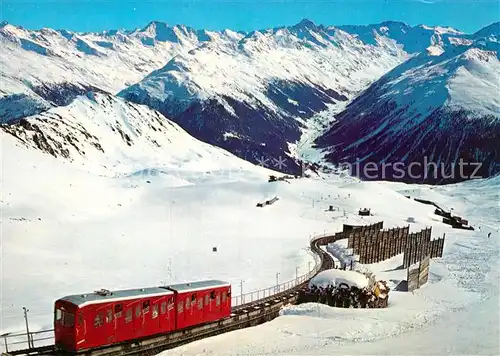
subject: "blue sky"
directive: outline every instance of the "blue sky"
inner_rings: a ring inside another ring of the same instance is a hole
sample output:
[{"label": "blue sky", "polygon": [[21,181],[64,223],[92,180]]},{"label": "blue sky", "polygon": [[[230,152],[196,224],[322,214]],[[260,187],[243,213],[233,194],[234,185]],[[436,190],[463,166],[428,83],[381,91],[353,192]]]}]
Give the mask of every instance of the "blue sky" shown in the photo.
[{"label": "blue sky", "polygon": [[0,19],[31,29],[46,27],[79,31],[99,31],[108,29],[131,29],[144,26],[153,20],[162,21],[173,25],[181,23],[199,29],[219,30],[226,28],[244,31],[295,24],[305,17],[319,24],[331,25],[378,23],[387,20],[403,21],[411,25],[421,24],[451,26],[466,32],[474,32],[481,28],[494,22],[500,21],[500,0],[262,0],[61,0],[0,0]]}]

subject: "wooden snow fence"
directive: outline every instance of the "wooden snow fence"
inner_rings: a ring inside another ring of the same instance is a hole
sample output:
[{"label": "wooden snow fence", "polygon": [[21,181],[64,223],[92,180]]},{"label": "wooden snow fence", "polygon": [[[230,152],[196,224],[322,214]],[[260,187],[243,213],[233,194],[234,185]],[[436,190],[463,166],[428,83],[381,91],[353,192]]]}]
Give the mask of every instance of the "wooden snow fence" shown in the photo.
[{"label": "wooden snow fence", "polygon": [[407,279],[408,291],[411,292],[418,289],[422,286],[427,283],[428,279],[430,263],[430,256],[426,256],[423,260],[416,263],[408,267],[407,272]]},{"label": "wooden snow fence", "polygon": [[[404,252],[408,241],[409,231],[409,226],[395,228],[382,230],[383,226],[383,221],[375,224],[360,227],[351,229],[348,235],[348,248],[353,248],[353,253],[359,255],[359,262],[366,264],[376,263],[393,257]],[[423,233],[424,234],[430,233],[430,230]]]},{"label": "wooden snow fence", "polygon": [[403,268],[407,268],[411,265],[418,262],[423,261],[425,257],[429,256],[432,258],[442,257],[444,245],[445,235],[441,238],[430,241],[431,233],[431,229],[429,228],[417,233],[410,234],[406,247],[404,251]]}]

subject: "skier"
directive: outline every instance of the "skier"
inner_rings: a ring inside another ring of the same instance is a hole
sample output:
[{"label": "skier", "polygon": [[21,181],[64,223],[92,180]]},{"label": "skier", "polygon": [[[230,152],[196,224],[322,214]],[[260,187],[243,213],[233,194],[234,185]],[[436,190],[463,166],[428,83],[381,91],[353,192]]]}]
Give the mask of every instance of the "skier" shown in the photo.
[{"label": "skier", "polygon": [[488,238],[490,238],[491,234],[491,232],[488,233]]}]

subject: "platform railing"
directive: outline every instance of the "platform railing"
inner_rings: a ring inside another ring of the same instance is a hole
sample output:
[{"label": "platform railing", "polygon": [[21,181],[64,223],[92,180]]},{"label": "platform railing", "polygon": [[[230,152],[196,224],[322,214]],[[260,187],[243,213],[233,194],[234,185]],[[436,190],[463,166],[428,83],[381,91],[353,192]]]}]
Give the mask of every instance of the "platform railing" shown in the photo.
[{"label": "platform railing", "polygon": [[[246,293],[232,297],[232,305],[233,307],[247,304],[282,293],[304,283],[316,275],[321,268],[321,259],[317,254],[313,253],[315,264],[312,270],[294,279],[266,288]],[[310,241],[321,237],[332,236],[331,232],[318,235],[315,235],[310,238]]]},{"label": "platform railing", "polygon": [[47,330],[43,330],[26,333],[7,333],[0,335],[0,351],[5,352],[14,351],[24,349],[33,349],[49,345],[54,344],[54,329],[49,329]]},{"label": "platform railing", "polygon": [[[232,297],[232,305],[233,307],[251,303],[256,301],[274,296],[284,292],[302,284],[312,278],[320,271],[322,262],[320,257],[317,254],[313,253],[315,264],[313,268],[305,274],[301,275],[294,279],[266,288],[253,291],[245,294]],[[54,329],[49,329],[25,333],[8,333],[0,335],[0,351],[5,352],[28,349],[34,349],[54,344]],[[334,235],[330,233],[325,233],[311,236],[310,241],[323,237]]]}]

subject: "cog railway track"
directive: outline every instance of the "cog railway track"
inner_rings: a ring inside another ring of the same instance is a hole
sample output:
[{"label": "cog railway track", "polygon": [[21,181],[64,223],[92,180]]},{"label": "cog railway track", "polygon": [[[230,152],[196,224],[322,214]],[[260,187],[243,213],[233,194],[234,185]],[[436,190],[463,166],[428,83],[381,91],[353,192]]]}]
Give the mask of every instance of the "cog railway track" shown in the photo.
[{"label": "cog railway track", "polygon": [[[86,356],[155,355],[165,350],[177,347],[194,341],[232,331],[258,325],[276,318],[283,306],[296,303],[299,290],[308,284],[310,279],[321,271],[334,268],[335,263],[332,257],[320,247],[344,238],[344,233],[336,233],[336,234],[316,236],[310,240],[310,250],[319,257],[319,262],[307,277],[294,282],[292,287],[253,301],[239,305],[233,307],[229,318],[168,333],[142,339],[138,339],[78,353],[69,353],[61,351],[57,351],[55,345],[50,345],[6,352],[1,354],[4,356],[25,355],[50,355],[67,356],[71,355]],[[6,346],[7,346],[7,338],[4,334]]]}]

